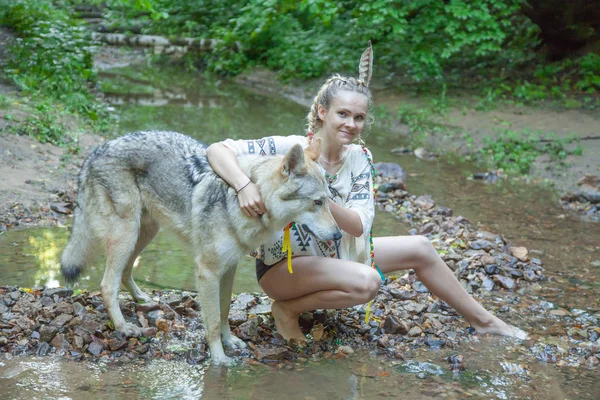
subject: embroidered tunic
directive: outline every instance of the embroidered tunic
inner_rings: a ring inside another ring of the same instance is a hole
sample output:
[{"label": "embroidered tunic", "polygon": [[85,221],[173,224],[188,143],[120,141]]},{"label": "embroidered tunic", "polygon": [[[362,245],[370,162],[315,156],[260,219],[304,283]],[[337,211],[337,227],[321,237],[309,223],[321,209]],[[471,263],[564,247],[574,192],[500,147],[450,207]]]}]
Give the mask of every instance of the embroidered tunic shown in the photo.
[{"label": "embroidered tunic", "polygon": [[[361,219],[363,230],[363,235],[356,238],[346,232],[342,231],[342,239],[335,241],[323,241],[316,238],[301,228],[300,224],[295,224],[290,231],[290,236],[293,256],[320,256],[350,260],[371,265],[369,246],[369,235],[374,217],[373,183],[371,173],[371,166],[360,145],[352,144],[335,179],[328,179],[328,192],[330,199],[339,205],[357,212]],[[293,145],[299,144],[305,149],[309,144],[309,139],[304,136],[276,136],[255,140],[237,140],[227,139],[221,143],[233,151],[238,156],[248,154],[267,155],[286,154]],[[282,250],[283,230],[274,233],[268,242],[261,246],[258,256],[266,265],[272,265],[287,257]],[[319,165],[324,175],[325,170]]]}]

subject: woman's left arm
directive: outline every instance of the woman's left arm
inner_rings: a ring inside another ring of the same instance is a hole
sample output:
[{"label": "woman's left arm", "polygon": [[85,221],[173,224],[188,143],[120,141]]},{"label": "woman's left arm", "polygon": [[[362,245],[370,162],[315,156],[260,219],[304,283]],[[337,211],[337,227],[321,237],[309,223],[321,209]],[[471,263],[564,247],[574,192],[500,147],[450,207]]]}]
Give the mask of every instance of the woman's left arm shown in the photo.
[{"label": "woman's left arm", "polygon": [[360,237],[363,233],[363,227],[362,222],[360,216],[357,212],[347,208],[342,207],[330,199],[329,202],[329,206],[332,214],[336,222],[341,229],[346,232],[355,237]]}]

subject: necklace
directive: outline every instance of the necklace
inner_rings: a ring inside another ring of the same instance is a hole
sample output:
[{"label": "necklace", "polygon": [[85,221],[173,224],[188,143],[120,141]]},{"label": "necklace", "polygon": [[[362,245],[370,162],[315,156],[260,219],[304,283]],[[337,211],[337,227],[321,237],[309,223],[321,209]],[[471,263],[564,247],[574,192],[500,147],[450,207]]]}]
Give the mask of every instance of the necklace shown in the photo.
[{"label": "necklace", "polygon": [[335,161],[329,161],[325,160],[322,156],[319,156],[319,159],[329,165],[336,165],[340,163],[345,157],[345,156],[340,158],[339,160]]},{"label": "necklace", "polygon": [[327,181],[330,186],[332,184],[336,181],[337,177],[337,173],[333,175],[328,174],[330,173],[325,172],[325,176]]}]

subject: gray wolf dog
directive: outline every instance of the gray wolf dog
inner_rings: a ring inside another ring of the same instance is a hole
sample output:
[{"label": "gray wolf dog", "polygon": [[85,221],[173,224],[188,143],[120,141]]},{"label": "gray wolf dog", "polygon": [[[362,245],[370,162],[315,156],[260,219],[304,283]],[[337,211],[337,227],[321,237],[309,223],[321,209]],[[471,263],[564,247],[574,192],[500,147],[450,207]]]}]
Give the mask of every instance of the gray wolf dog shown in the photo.
[{"label": "gray wolf dog", "polygon": [[117,296],[121,282],[138,302],[152,302],[132,279],[132,269],[135,259],[157,233],[161,225],[170,228],[189,246],[194,255],[197,290],[213,364],[231,365],[232,360],[224,354],[222,343],[234,348],[243,348],[247,345],[231,333],[228,321],[233,280],[239,259],[265,242],[268,236],[294,220],[303,222],[313,235],[322,240],[338,240],[342,235],[330,212],[325,180],[316,163],[321,150],[321,141],[316,141],[304,150],[297,144],[284,156],[244,156],[239,158],[240,167],[259,187],[268,213],[258,217],[246,217],[239,207],[235,190],[213,172],[208,163],[204,147],[200,142],[179,133],[154,131],[133,133],[107,142],[93,151],[84,162],[79,177],[78,197],[70,239],[62,255],[61,268],[63,275],[70,281],[76,279],[93,255],[97,243],[106,251],[106,267],[101,285],[102,296],[108,313],[116,329],[128,335],[138,336],[144,334],[143,328],[125,321],[119,306]]}]

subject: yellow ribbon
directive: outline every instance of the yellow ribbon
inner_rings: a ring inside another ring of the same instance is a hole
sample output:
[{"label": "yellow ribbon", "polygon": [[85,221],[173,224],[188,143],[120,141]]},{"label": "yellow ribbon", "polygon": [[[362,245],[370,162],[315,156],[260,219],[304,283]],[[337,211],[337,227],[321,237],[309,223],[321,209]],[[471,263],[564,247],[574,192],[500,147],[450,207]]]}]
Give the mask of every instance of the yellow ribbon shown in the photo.
[{"label": "yellow ribbon", "polygon": [[291,223],[286,227],[284,229],[284,235],[283,240],[282,251],[285,252],[287,251],[287,260],[288,270],[290,274],[293,274],[292,263],[292,249],[290,237],[290,229],[293,223]]},{"label": "yellow ribbon", "polygon": [[364,320],[367,324],[369,323],[371,307],[372,300],[367,304],[366,311],[365,320]]}]

